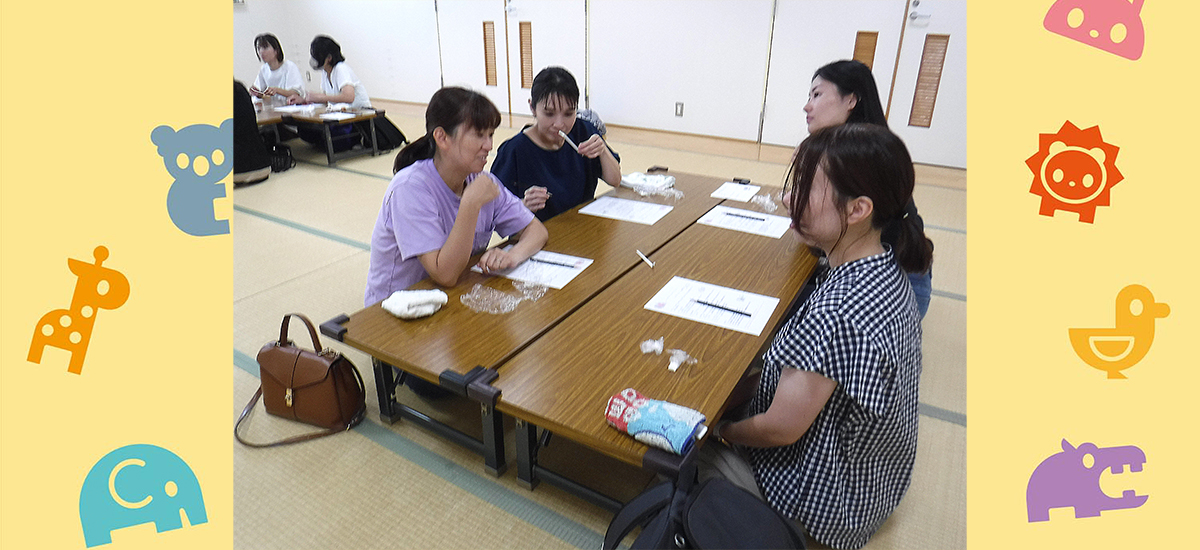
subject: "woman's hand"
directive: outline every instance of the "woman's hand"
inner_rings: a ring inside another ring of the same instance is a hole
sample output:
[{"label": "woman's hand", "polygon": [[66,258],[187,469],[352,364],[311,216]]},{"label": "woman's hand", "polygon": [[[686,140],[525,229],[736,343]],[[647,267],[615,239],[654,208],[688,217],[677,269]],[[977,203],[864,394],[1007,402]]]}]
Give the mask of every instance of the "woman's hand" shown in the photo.
[{"label": "woman's hand", "polygon": [[532,186],[525,191],[523,199],[523,204],[532,212],[536,212],[544,208],[547,201],[551,196],[546,187],[536,186]]},{"label": "woman's hand", "polygon": [[264,92],[252,86],[248,89],[248,90],[252,95],[258,98],[262,98],[264,96]]},{"label": "woman's hand", "polygon": [[467,184],[462,197],[462,202],[464,206],[468,206],[477,210],[494,199],[499,195],[499,185],[486,174],[481,174],[468,184]]},{"label": "woman's hand", "polygon": [[289,96],[287,100],[287,104],[290,105],[302,104],[305,103],[305,99],[298,94],[297,95]]},{"label": "woman's hand", "polygon": [[484,274],[488,274],[493,271],[504,270],[514,267],[520,263],[520,259],[510,252],[497,247],[488,250],[482,255],[478,265]]},{"label": "woman's hand", "polygon": [[598,134],[594,134],[587,140],[578,144],[578,152],[582,155],[588,158],[597,158],[607,150],[607,146],[604,140]]}]

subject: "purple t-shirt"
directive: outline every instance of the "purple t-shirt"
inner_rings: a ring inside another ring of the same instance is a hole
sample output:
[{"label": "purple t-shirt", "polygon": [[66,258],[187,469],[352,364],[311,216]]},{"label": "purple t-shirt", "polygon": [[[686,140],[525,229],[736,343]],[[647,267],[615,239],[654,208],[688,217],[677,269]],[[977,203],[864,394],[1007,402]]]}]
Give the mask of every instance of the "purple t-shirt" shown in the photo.
[{"label": "purple t-shirt", "polygon": [[[428,276],[418,256],[442,248],[454,224],[462,199],[451,191],[436,170],[432,160],[422,160],[398,172],[389,184],[372,234],[370,263],[365,301],[365,307],[381,301],[396,291],[405,289]],[[483,206],[478,217],[473,246],[473,255],[487,248],[493,231],[505,237],[515,234],[526,227],[535,217],[521,201],[501,185],[498,196]],[[489,179],[478,177],[469,185],[494,184]]]}]

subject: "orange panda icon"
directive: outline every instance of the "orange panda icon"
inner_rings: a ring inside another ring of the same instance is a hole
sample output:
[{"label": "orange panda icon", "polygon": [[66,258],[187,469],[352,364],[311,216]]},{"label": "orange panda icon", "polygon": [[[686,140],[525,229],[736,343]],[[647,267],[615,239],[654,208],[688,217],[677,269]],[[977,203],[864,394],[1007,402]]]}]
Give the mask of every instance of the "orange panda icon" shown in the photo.
[{"label": "orange panda icon", "polygon": [[1148,352],[1154,340],[1156,319],[1167,317],[1171,311],[1166,303],[1156,303],[1152,294],[1145,286],[1134,284],[1126,287],[1120,291],[1116,299],[1116,316],[1114,328],[1075,328],[1069,329],[1069,338],[1076,354],[1090,366],[1108,373],[1108,379],[1126,379],[1120,371],[1130,368],[1142,360]]}]

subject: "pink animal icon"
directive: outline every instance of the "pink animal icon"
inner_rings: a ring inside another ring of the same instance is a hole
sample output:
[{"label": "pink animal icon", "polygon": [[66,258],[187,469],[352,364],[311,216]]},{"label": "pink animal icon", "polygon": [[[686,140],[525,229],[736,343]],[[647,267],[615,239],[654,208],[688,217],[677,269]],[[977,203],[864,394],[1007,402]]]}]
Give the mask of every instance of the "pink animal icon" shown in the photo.
[{"label": "pink animal icon", "polygon": [[1145,39],[1144,26],[1139,14],[1145,0],[1104,0],[1057,0],[1047,13],[1043,25],[1049,31],[1131,60],[1138,60],[1143,52]]},{"label": "pink animal icon", "polygon": [[1075,447],[1063,438],[1062,451],[1046,458],[1035,468],[1027,487],[1027,513],[1029,522],[1049,521],[1049,509],[1073,506],[1076,518],[1100,516],[1101,511],[1136,508],[1146,503],[1148,495],[1137,495],[1134,490],[1125,490],[1120,498],[1109,497],[1100,489],[1100,475],[1106,470],[1114,474],[1123,474],[1127,465],[1130,472],[1141,472],[1146,459],[1144,452],[1136,446],[1126,446],[1099,448],[1094,443],[1085,443]]},{"label": "pink animal icon", "polygon": [[27,359],[31,362],[40,364],[45,347],[50,346],[72,352],[67,371],[80,375],[98,309],[115,309],[124,304],[129,296],[130,289],[128,279],[118,271],[100,266],[109,256],[108,248],[99,246],[94,249],[95,264],[68,257],[69,270],[78,277],[70,308],[54,310],[44,315],[35,329]]}]

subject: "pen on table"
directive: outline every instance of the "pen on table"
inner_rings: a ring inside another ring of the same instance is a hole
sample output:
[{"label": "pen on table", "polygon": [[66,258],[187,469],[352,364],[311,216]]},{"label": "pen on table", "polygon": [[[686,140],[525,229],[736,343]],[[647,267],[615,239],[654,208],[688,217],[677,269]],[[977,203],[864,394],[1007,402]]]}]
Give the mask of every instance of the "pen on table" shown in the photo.
[{"label": "pen on table", "polygon": [[568,144],[577,152],[579,151],[577,146],[562,130],[558,131],[559,135],[563,137],[566,143]]},{"label": "pen on table", "polygon": [[635,249],[635,251],[642,260],[646,263],[652,268],[654,267],[655,263],[650,260],[642,253],[638,250]]},{"label": "pen on table", "polygon": [[729,312],[741,315],[750,317],[751,314],[719,305],[711,303],[705,301],[697,300],[693,299],[692,301],[703,305],[723,310]]},{"label": "pen on table", "polygon": [[763,218],[761,218],[739,214],[729,212],[725,212],[726,215],[755,220],[758,221],[767,221]]},{"label": "pen on table", "polygon": [[571,268],[575,268],[576,266],[572,264],[558,262],[540,259],[534,257],[530,257],[529,260],[534,262],[553,265]]}]

